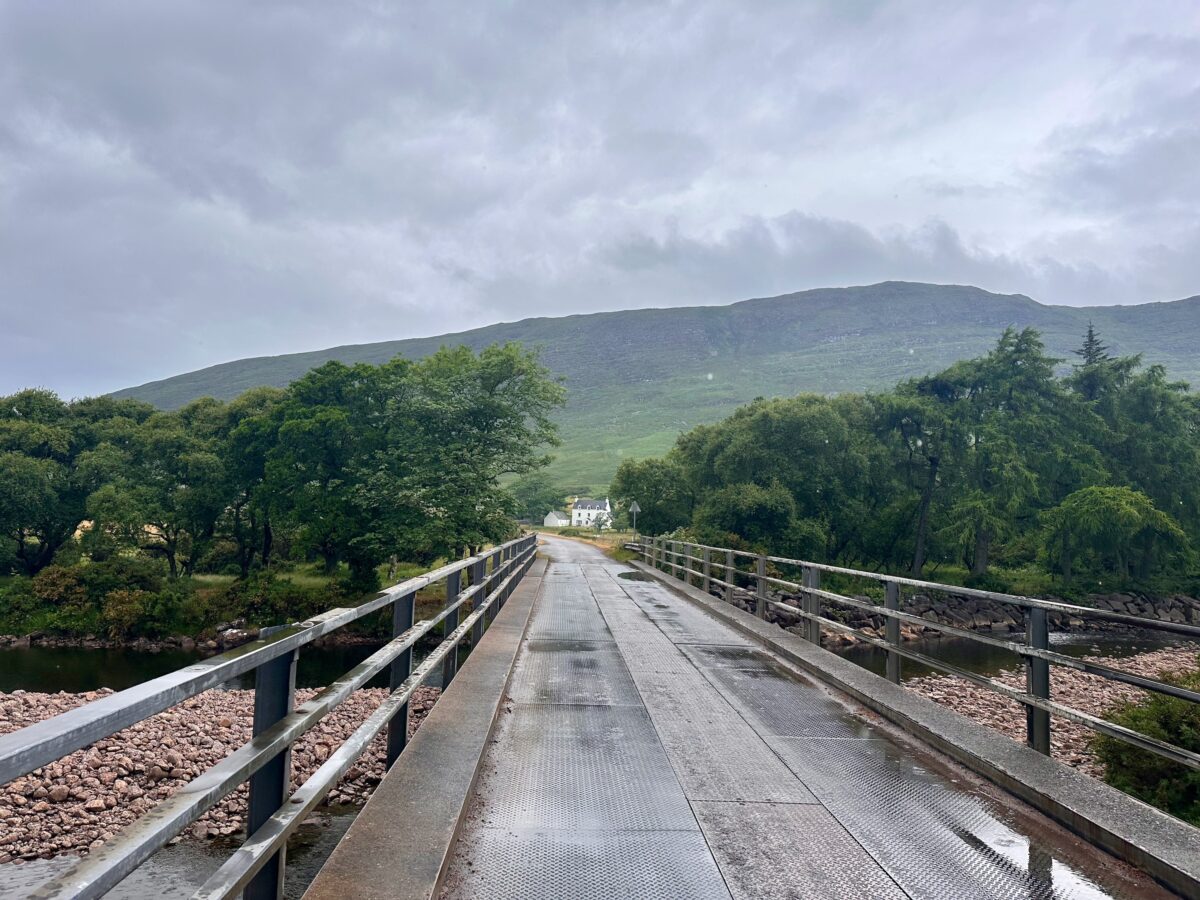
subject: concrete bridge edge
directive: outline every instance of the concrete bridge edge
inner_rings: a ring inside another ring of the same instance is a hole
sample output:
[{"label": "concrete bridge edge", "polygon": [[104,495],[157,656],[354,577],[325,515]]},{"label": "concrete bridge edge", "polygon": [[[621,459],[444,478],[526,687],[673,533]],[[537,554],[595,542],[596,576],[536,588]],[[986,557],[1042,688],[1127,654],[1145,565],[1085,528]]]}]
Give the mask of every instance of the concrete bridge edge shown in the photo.
[{"label": "concrete bridge edge", "polygon": [[469,807],[485,752],[498,720],[516,656],[540,588],[547,561],[538,556],[436,704],[401,756],[381,781],[304,896],[306,900],[429,900],[439,894],[447,865]]},{"label": "concrete bridge edge", "polygon": [[1200,831],[1100,781],[1083,774],[879,676],[770,623],[764,621],[636,560],[628,564],[659,582],[771,652],[863,705],[914,737],[977,773],[1097,846],[1144,871],[1182,896],[1200,896]]}]

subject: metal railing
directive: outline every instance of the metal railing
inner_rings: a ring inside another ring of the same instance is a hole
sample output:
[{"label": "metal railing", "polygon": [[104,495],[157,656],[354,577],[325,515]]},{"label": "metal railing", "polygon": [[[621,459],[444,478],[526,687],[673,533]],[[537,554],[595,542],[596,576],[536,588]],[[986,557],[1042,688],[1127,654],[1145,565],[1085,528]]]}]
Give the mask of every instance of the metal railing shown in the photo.
[{"label": "metal railing", "polygon": [[[536,553],[536,535],[531,534],[394,585],[358,607],[333,609],[302,623],[265,630],[256,641],[0,737],[0,786],[244,673],[255,671],[253,738],[165,799],[109,841],[39,888],[33,897],[101,897],[175,836],[249,778],[247,840],[193,896],[222,899],[243,891],[247,900],[281,897],[287,838],[326,795],[380,731],[387,727],[386,765],[393,765],[407,741],[408,703],[415,689],[441,664],[443,685],[448,685],[456,672],[458,645],[469,631],[474,645],[531,564]],[[341,627],[391,606],[393,640],[298,707],[294,706],[296,662],[301,648]],[[291,744],[386,667],[390,674],[390,694],[340,747],[289,797]],[[417,592],[442,580],[446,583],[446,603],[435,616],[414,623],[414,604]],[[412,665],[414,646],[440,624],[444,638],[417,666]],[[470,586],[463,588],[462,573],[469,575]]]},{"label": "metal railing", "polygon": [[[958,586],[662,538],[644,538],[639,551],[647,563],[711,594],[715,585],[721,588],[723,600],[733,603],[739,577],[752,586],[755,614],[764,620],[772,607],[804,621],[803,637],[819,646],[824,626],[886,651],[886,678],[900,685],[902,659],[912,660],[930,668],[972,682],[1024,706],[1026,713],[1026,743],[1043,754],[1050,754],[1051,716],[1058,716],[1193,769],[1200,769],[1200,754],[1103,719],[1051,699],[1051,666],[1060,666],[1195,703],[1200,702],[1200,691],[1049,650],[1048,613],[1057,613],[1084,619],[1096,619],[1142,629],[1150,629],[1200,639],[1200,627],[1077,605]],[[1003,604],[1021,609],[1025,624],[1025,642],[1006,640],[901,611],[901,591],[905,588]],[[1017,690],[993,679],[905,647],[899,634],[902,622],[1017,654],[1025,663],[1026,691]],[[884,585],[883,605],[820,588],[822,573],[869,580]],[[823,615],[823,602],[858,609],[886,619],[883,639]],[[800,595],[800,608],[771,599],[767,593],[771,585]],[[800,583],[768,574],[768,564],[800,569]],[[719,569],[724,577],[716,578],[712,570]]]}]

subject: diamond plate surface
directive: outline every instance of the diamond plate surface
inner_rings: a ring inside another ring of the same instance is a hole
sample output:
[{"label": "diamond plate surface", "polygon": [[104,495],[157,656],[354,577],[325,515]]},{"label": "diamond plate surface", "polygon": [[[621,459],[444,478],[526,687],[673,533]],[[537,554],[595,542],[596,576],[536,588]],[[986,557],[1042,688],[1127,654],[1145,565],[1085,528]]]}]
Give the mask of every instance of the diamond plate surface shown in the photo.
[{"label": "diamond plate surface", "polygon": [[928,770],[890,741],[824,740],[777,738],[770,742],[788,765],[807,783],[824,805],[912,898],[1058,898],[1111,896],[1091,881],[1047,860],[1048,852],[993,814],[990,799],[950,782],[945,776]]},{"label": "diamond plate surface", "polygon": [[863,900],[871,898],[902,900],[906,896],[885,872],[823,807],[793,804],[706,802],[692,804],[734,900]]},{"label": "diamond plate surface", "polygon": [[509,696],[516,703],[569,704],[641,705],[641,697],[614,642],[529,640],[523,645],[510,682]]},{"label": "diamond plate surface", "polygon": [[740,800],[803,803],[817,803],[816,798],[787,767],[764,741],[694,668],[690,674],[638,673],[635,677],[655,727],[687,797],[691,800]]},{"label": "diamond plate surface", "polygon": [[490,756],[491,770],[480,787],[481,824],[488,827],[641,830],[663,829],[680,830],[695,829],[697,825],[647,713],[642,708],[615,706],[564,706],[515,705],[505,717]]},{"label": "diamond plate surface", "polygon": [[568,596],[548,586],[544,594],[538,601],[528,627],[528,638],[532,640],[612,640],[611,635],[595,602],[590,595]]},{"label": "diamond plate surface", "polygon": [[463,837],[443,898],[450,900],[608,900],[615,898],[644,898],[648,900],[729,900],[730,896],[701,832],[615,832],[513,831],[485,828]]},{"label": "diamond plate surface", "polygon": [[731,702],[765,735],[819,738],[876,738],[880,735],[870,726],[847,711],[817,687],[802,682],[781,668],[743,669],[728,667],[712,667],[704,669],[705,674]]},{"label": "diamond plate surface", "polygon": [[674,642],[750,646],[750,642],[732,629],[708,615],[688,601],[673,595],[658,585],[628,582],[622,586],[635,604]]}]

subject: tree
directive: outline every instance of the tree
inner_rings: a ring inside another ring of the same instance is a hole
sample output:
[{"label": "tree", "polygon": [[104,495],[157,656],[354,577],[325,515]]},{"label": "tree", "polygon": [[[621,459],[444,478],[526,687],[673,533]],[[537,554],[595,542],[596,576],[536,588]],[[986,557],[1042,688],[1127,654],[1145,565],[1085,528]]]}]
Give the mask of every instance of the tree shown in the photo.
[{"label": "tree", "polygon": [[1085,563],[1094,572],[1115,574],[1126,579],[1134,568],[1140,575],[1148,575],[1156,562],[1187,548],[1187,537],[1175,521],[1156,507],[1151,499],[1140,492],[1122,486],[1092,486],[1073,493],[1044,516],[1043,549],[1050,563],[1057,568],[1065,581],[1070,581],[1079,563]]},{"label": "tree", "polygon": [[517,479],[507,488],[513,498],[516,517],[539,525],[550,511],[563,509],[567,493],[554,485],[543,475],[534,473]]},{"label": "tree", "polygon": [[71,540],[85,518],[87,497],[108,475],[102,447],[110,434],[128,432],[153,412],[147,404],[103,398],[66,403],[47,390],[28,390],[0,399],[0,526],[3,539],[11,544],[11,554],[21,572],[32,576],[50,564],[56,553]]},{"label": "tree", "polygon": [[670,457],[666,459],[624,460],[618,468],[610,487],[610,495],[619,506],[626,509],[635,500],[640,508],[638,525],[642,534],[655,535],[668,533],[690,522],[693,510],[693,497],[685,481],[684,473],[680,465]]}]

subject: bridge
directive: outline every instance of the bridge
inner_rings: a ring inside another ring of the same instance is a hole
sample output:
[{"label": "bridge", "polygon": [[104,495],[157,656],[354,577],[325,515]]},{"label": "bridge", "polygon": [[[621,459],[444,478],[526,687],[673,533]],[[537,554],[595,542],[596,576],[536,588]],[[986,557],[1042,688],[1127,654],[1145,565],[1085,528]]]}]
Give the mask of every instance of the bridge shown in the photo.
[{"label": "bridge", "polygon": [[[900,645],[901,590],[923,585],[962,596],[985,593],[715,548],[652,539],[639,546],[643,562],[618,563],[585,542],[528,536],[388,589],[361,607],[337,610],[263,637],[250,645],[0,738],[0,784],[244,671],[256,671],[255,738],[41,889],[37,896],[101,896],[238,784],[250,779],[249,838],[195,893],[195,897],[279,897],[286,883],[286,840],[378,732],[387,732],[389,771],[305,894],[311,898],[765,897],[1144,897],[1200,895],[1200,832],[1048,757],[1051,717],[1089,718],[1051,699],[1050,666],[1088,667],[1096,675],[1195,700],[1190,691],[1055,654],[1045,643],[1046,614],[1063,605],[1015,597],[1030,622],[1024,643],[968,633],[974,639],[1005,644],[1026,659],[1030,682],[1024,693],[957,669],[952,672],[1015,694],[1030,712],[1027,733],[1011,740],[907,691],[898,682],[903,658],[953,669]],[[396,638],[314,699],[292,708],[295,654],[334,628],[390,606]],[[288,746],[358,685],[389,670],[394,693],[304,785],[287,794]],[[879,677],[819,647],[822,628],[850,628],[829,614],[835,604],[867,605],[887,618],[886,636],[859,635],[889,653],[887,677]],[[407,702],[416,686],[439,670],[447,687],[419,731],[406,742]],[[821,574],[877,578],[886,591],[880,605],[821,587]],[[1088,725],[1188,766],[1199,762],[1190,752],[1097,720]],[[435,618],[413,622],[413,596],[437,581],[446,581],[446,605]],[[443,641],[421,661],[412,658],[416,641],[439,628]],[[1195,638],[1187,624],[1142,622]],[[772,587],[798,591],[799,605],[780,599]],[[784,613],[803,627],[786,632],[776,623]],[[472,648],[459,667],[459,645]]]}]

